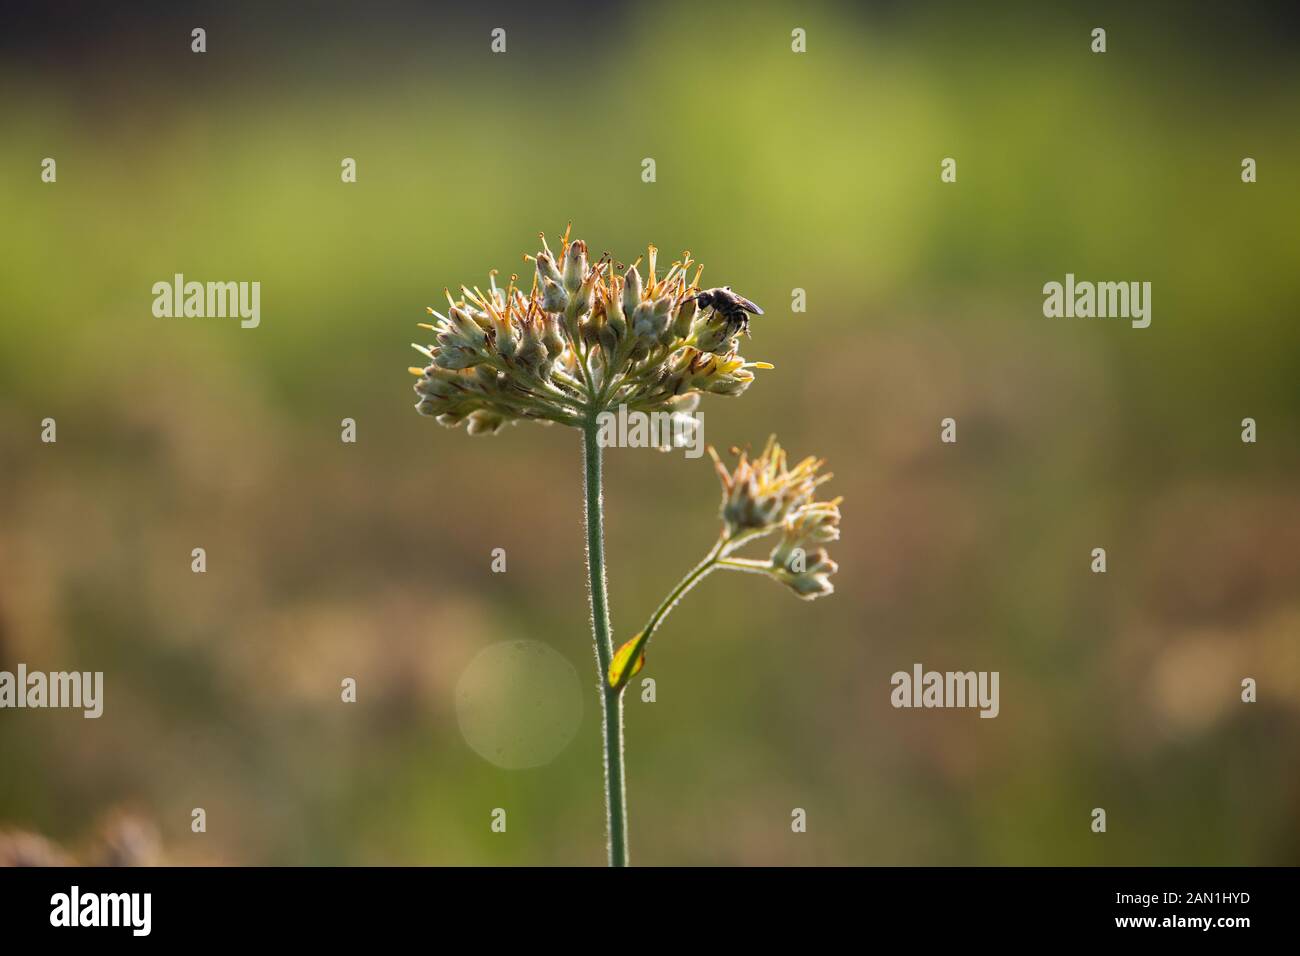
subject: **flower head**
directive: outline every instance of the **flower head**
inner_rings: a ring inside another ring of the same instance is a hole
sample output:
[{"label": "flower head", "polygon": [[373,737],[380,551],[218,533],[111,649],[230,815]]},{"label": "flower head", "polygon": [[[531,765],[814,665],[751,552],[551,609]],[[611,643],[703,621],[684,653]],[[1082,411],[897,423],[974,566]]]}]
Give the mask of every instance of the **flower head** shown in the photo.
[{"label": "flower head", "polygon": [[738,464],[729,471],[710,447],[722,486],[721,514],[724,538],[739,543],[778,531],[782,534],[766,562],[741,562],[746,570],[763,570],[802,598],[811,599],[834,592],[829,577],[839,569],[822,545],[839,539],[840,498],[821,502],[814,499],[817,488],[833,476],[819,473],[824,461],[810,456],[790,467],[785,452],[772,436],[759,456],[751,460],[746,453],[740,453]]},{"label": "flower head", "polygon": [[641,259],[626,268],[604,255],[592,263],[585,243],[565,233],[557,256],[542,237],[542,249],[530,257],[536,271],[527,294],[514,275],[503,290],[491,273],[487,290],[462,286],[458,296],[446,291],[447,314],[428,309],[437,322],[420,326],[434,333],[434,343],[414,346],[427,360],[427,365],[410,369],[417,377],[418,410],[451,427],[467,421],[471,433],[493,433],[507,423],[527,419],[579,426],[603,410],[625,404],[629,410],[675,412],[691,406],[700,394],[740,395],[754,379],[753,369],[772,367],[766,363],[748,362],[738,354],[740,328],[710,308],[697,305],[701,269],[687,252],[658,276],[657,249],[648,247],[646,275],[637,269]]},{"label": "flower head", "polygon": [[810,502],[817,486],[830,479],[831,474],[816,474],[825,461],[809,456],[791,468],[787,464],[786,453],[772,435],[760,456],[751,460],[746,452],[740,452],[737,466],[729,471],[713,449],[709,449],[722,485],[721,515],[730,534],[735,535],[749,530],[772,529],[779,526]]}]

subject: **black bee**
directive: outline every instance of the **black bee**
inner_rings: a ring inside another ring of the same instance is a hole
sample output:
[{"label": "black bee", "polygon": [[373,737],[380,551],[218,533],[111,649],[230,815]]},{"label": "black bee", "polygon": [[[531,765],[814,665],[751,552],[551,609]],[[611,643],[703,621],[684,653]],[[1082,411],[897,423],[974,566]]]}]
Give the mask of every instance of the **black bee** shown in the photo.
[{"label": "black bee", "polygon": [[762,315],[764,311],[753,302],[732,292],[729,286],[701,291],[695,297],[698,308],[711,307],[725,318],[728,324],[728,334],[733,334],[738,330],[749,336],[749,314]]}]

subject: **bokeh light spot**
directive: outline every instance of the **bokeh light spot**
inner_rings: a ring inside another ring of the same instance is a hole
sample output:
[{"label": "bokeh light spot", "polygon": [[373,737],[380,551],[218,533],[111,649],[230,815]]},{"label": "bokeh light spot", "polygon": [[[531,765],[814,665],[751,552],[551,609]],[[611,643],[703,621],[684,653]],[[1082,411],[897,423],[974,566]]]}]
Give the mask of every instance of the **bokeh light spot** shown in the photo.
[{"label": "bokeh light spot", "polygon": [[477,654],[459,678],[456,689],[456,712],[462,736],[470,747],[487,761],[506,769],[524,769],[543,766],[553,760],[570,744],[579,726],[583,710],[581,688],[577,672],[567,659],[544,643],[528,640],[494,643]]}]

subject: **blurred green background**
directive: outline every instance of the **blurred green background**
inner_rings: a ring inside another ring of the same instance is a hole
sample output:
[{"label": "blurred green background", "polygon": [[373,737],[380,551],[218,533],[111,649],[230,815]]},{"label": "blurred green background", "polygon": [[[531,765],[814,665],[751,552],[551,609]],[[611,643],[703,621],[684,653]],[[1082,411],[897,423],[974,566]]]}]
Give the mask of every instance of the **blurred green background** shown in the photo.
[{"label": "blurred green background", "polygon": [[[396,3],[276,12],[254,5],[146,5],[130,13],[57,5],[14,15],[0,52],[0,668],[104,670],[106,714],[95,722],[66,711],[0,711],[0,828],[41,835],[82,858],[123,813],[138,822],[156,860],[264,864],[594,864],[604,859],[599,724],[582,559],[580,436],[525,424],[488,439],[444,429],[414,413],[409,342],[443,288],[528,268],[519,257],[565,229],[628,262],[652,241],[668,261],[690,248],[711,284],[729,284],[766,307],[744,354],[775,363],[741,399],[705,399],[705,439],[723,449],[779,435],[793,455],[825,455],[845,506],[836,595],[807,605],[749,575],[715,575],[675,612],[649,655],[657,702],[628,694],[631,858],[641,864],[1227,864],[1300,862],[1300,322],[1297,35],[1281,20],[1190,4],[1148,9],[882,5],[496,5],[457,15]],[[626,639],[715,537],[717,485],[707,461],[626,448],[607,454],[607,542],[614,627]],[[576,667],[585,697],[577,737],[544,767],[505,771],[467,746],[456,717],[457,682],[483,647],[514,640],[543,641]],[[1001,715],[891,709],[889,677],[913,665],[1001,672]],[[1042,317],[1042,284],[1065,276],[1152,282],[1152,325]],[[261,328],[243,331],[234,320],[153,318],[151,285],[178,272],[197,280],[261,281]],[[1108,28],[1108,53],[1089,52],[1092,27]],[[1092,548],[1107,548],[1109,573],[1089,573]],[[945,416],[958,419],[958,444],[938,442]],[[206,27],[208,53],[190,53],[191,27]],[[1108,833],[1089,832],[1092,807],[1107,808]],[[191,548],[207,548],[208,573],[190,573]],[[191,807],[207,809],[208,833],[190,833]],[[1259,681],[1259,703],[1239,702],[1245,676]],[[340,183],[341,158],[357,159],[358,183]],[[944,156],[958,159],[958,182],[939,183]],[[1259,183],[1239,181],[1244,156],[1258,160]],[[1258,444],[1239,441],[1244,416],[1259,422]],[[58,420],[58,444],[39,442],[44,417]],[[358,680],[358,703],[339,702],[344,676]],[[507,28],[507,54],[488,52],[495,26]],[[341,418],[357,420],[357,444],[339,442]],[[508,573],[490,573],[491,549],[507,549]],[[488,829],[494,807],[509,810],[507,834]],[[807,809],[808,833],[791,833],[791,808]],[[792,28],[807,29],[807,54],[790,52]],[[56,185],[39,181],[45,156],[58,160]],[[807,290],[808,312],[790,313],[793,288]],[[656,159],[657,182],[641,182],[642,158]]]}]

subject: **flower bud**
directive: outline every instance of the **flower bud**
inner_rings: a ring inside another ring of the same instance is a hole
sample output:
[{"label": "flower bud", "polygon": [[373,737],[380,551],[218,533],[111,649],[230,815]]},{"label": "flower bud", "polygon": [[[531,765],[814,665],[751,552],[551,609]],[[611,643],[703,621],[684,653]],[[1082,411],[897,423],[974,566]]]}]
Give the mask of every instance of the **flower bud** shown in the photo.
[{"label": "flower bud", "polygon": [[496,434],[505,424],[504,417],[494,412],[481,409],[471,413],[468,418],[468,434],[472,435],[485,434]]},{"label": "flower bud", "polygon": [[604,316],[602,336],[610,338],[615,345],[626,332],[626,323],[623,316],[619,295],[615,292],[607,292],[602,298],[601,302],[604,312]]},{"label": "flower bud", "polygon": [[656,340],[665,345],[669,344],[672,338],[669,328],[669,324],[672,317],[673,303],[672,296],[665,295],[654,301],[654,318],[656,331],[655,336]]},{"label": "flower bud", "polygon": [[547,350],[549,356],[553,360],[559,357],[566,347],[560,329],[558,318],[553,314],[543,312],[543,330],[541,336],[542,341]]},{"label": "flower bud", "polygon": [[727,395],[737,395],[744,391],[752,381],[754,376],[746,367],[743,359],[735,356],[721,356],[715,353],[704,353],[696,352],[692,359],[688,371],[691,388],[713,393]]},{"label": "flower bud", "polygon": [[564,286],[571,293],[577,291],[587,276],[587,251],[585,242],[581,240],[575,240],[570,244],[565,258],[563,278]]},{"label": "flower bud", "polygon": [[519,348],[515,356],[515,361],[524,368],[536,374],[548,360],[548,353],[541,339],[539,324],[530,320],[522,326]]},{"label": "flower bud", "polygon": [[702,389],[714,394],[730,396],[736,396],[742,394],[752,383],[754,379],[753,373],[744,368],[740,368],[735,371],[710,378]]},{"label": "flower bud", "polygon": [[463,309],[456,307],[452,307],[449,312],[448,326],[463,340],[459,344],[475,348],[481,348],[486,340],[485,329]]},{"label": "flower bud", "polygon": [[624,284],[622,296],[624,316],[630,320],[635,309],[640,302],[643,288],[641,276],[634,266],[630,266],[624,276]]},{"label": "flower bud", "polygon": [[829,579],[831,575],[837,572],[838,566],[823,548],[803,556],[803,570],[799,571],[788,565],[774,563],[773,576],[792,590],[800,599],[809,600],[833,593],[834,588]]},{"label": "flower bud", "polygon": [[635,309],[632,316],[632,333],[638,338],[652,338],[656,337],[654,306],[648,302],[642,302]]},{"label": "flower bud", "polygon": [[839,524],[841,515],[838,506],[840,498],[833,501],[814,502],[803,507],[788,517],[786,524],[786,536],[801,542],[824,544],[838,540],[840,536]]},{"label": "flower bud", "polygon": [[495,319],[495,331],[494,346],[497,353],[506,359],[510,359],[516,353],[518,341],[507,314]]},{"label": "flower bud", "polygon": [[569,298],[564,314],[569,323],[574,323],[578,319],[590,312],[594,303],[594,289],[591,284],[583,283],[578,288]]},{"label": "flower bud", "polygon": [[548,280],[557,283],[561,281],[562,277],[549,252],[544,251],[538,253],[535,258],[536,270],[539,284],[543,284]]},{"label": "flower bud", "polygon": [[601,347],[605,352],[608,360],[612,358],[617,349],[619,338],[612,327],[612,322],[606,322],[600,328],[598,334],[598,340]]},{"label": "flower bud", "polygon": [[735,350],[735,330],[731,328],[731,323],[720,313],[715,310],[710,310],[702,321],[696,323],[695,346],[702,352],[720,354],[729,354]]},{"label": "flower bud", "polygon": [[725,523],[735,531],[740,531],[767,528],[779,522],[782,502],[779,495],[761,493],[757,483],[752,477],[747,477],[733,485],[723,504],[722,515]]},{"label": "flower bud", "polygon": [[441,347],[434,355],[434,363],[441,368],[451,370],[456,370],[469,368],[481,363],[485,359],[478,353],[461,347]]},{"label": "flower bud", "polygon": [[567,305],[568,296],[563,287],[557,282],[546,278],[543,283],[543,294],[541,308],[548,313],[556,313],[563,312]]},{"label": "flower bud", "polygon": [[697,304],[694,297],[688,297],[680,304],[675,318],[670,326],[673,339],[685,339],[689,336],[692,323],[697,312]]},{"label": "flower bud", "polygon": [[800,543],[798,539],[787,534],[782,536],[770,554],[770,560],[774,568],[790,568],[796,555],[796,551],[800,550]]},{"label": "flower bud", "polygon": [[621,310],[617,310],[607,314],[607,327],[612,333],[617,341],[621,341],[627,336],[628,326],[623,315]]},{"label": "flower bud", "polygon": [[450,398],[464,393],[465,389],[464,385],[465,377],[456,370],[449,369],[444,366],[432,366],[425,369],[422,377],[415,386],[417,393],[434,398]]}]

